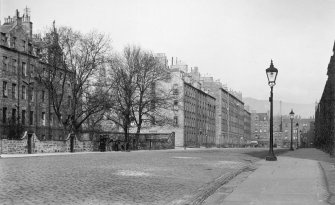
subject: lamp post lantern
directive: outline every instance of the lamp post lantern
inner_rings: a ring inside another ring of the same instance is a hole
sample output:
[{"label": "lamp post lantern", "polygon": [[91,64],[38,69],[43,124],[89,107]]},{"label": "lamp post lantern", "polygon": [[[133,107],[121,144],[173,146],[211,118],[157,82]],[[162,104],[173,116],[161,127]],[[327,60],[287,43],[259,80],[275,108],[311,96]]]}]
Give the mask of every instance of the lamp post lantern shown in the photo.
[{"label": "lamp post lantern", "polygon": [[273,62],[271,59],[271,62],[270,67],[266,69],[266,73],[268,80],[268,84],[270,87],[271,88],[269,101],[270,103],[270,137],[269,152],[267,157],[266,155],[266,160],[269,161],[276,161],[277,159],[274,153],[273,148],[273,88],[276,83],[276,79],[278,72],[278,70],[273,66]]},{"label": "lamp post lantern", "polygon": [[296,123],[297,131],[296,145],[296,149],[300,148],[299,147],[298,137],[299,131],[299,123]]},{"label": "lamp post lantern", "polygon": [[291,121],[291,136],[290,149],[291,151],[295,150],[293,148],[293,125],[294,113],[292,108],[290,113],[289,113]]}]

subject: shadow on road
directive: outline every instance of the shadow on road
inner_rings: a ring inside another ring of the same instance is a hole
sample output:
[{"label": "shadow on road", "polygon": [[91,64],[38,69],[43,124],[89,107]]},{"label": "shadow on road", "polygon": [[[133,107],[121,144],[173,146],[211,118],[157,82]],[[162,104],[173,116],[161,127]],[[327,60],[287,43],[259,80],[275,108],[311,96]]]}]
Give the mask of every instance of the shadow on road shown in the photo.
[{"label": "shadow on road", "polygon": [[[265,159],[266,155],[267,156],[269,152],[268,150],[261,150],[263,151],[256,150],[258,151],[247,152],[244,154],[250,155],[250,156],[262,159]],[[281,155],[288,152],[290,150],[288,149],[274,149],[274,152],[276,156]]]}]

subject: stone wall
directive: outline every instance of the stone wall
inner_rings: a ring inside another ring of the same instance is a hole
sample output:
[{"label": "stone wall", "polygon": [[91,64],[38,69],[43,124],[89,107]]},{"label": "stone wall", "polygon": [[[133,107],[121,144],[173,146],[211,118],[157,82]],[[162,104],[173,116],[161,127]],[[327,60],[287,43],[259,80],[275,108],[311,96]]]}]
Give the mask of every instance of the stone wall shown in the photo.
[{"label": "stone wall", "polygon": [[[32,153],[43,153],[66,152],[70,152],[70,141],[69,139],[60,141],[41,141],[35,136],[37,135],[33,135],[32,140]],[[26,135],[23,139],[19,140],[12,140],[4,139],[0,140],[0,153],[3,154],[23,154],[28,153],[28,138]],[[96,151],[98,150],[98,146],[97,142],[91,141],[81,141],[76,138],[75,140],[74,149],[75,152],[87,152]]]},{"label": "stone wall", "polygon": [[[134,133],[129,133],[130,142],[128,146],[132,150],[143,150],[166,149],[175,149],[175,133],[173,132],[171,133],[142,133],[138,136]],[[99,151],[118,151],[125,150],[126,142],[125,144],[124,133],[110,132],[111,133],[97,134],[93,137],[95,141],[99,142]]]},{"label": "stone wall", "polygon": [[[82,133],[77,137],[75,137],[74,144],[74,152],[82,152],[105,151],[119,151],[124,150],[125,146],[124,137],[124,133],[105,133],[101,134],[97,133],[93,134],[86,133]],[[145,134],[141,133],[137,139],[136,134],[132,133],[130,135],[130,141],[129,148],[135,150],[142,150],[165,149],[174,149],[175,145],[175,133],[147,133]],[[32,148],[32,153],[45,153],[66,152],[70,152],[70,139],[69,135],[65,140],[46,140],[46,141],[38,139],[34,133],[31,140]],[[28,154],[28,137],[26,132],[21,140],[16,140],[0,139],[0,154]]]}]

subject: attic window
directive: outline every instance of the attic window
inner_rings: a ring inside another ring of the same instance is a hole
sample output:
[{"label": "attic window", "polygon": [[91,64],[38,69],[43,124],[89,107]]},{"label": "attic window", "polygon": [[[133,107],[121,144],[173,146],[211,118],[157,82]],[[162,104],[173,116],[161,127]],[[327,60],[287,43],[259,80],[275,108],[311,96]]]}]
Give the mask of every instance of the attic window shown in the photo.
[{"label": "attic window", "polygon": [[31,54],[32,54],[32,49],[33,51],[32,47],[32,44],[30,42],[28,45],[28,53]]},{"label": "attic window", "polygon": [[22,40],[22,45],[23,51],[26,51],[26,41],[24,40]]},{"label": "attic window", "polygon": [[5,33],[1,33],[1,44],[4,44],[2,45],[6,44],[7,40],[6,34]]}]

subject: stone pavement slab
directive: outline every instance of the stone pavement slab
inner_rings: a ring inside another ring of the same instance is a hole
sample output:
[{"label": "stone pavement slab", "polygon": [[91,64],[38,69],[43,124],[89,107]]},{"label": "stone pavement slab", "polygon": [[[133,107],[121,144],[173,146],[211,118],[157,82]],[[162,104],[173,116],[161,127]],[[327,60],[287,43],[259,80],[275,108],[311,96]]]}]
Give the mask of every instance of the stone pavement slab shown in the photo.
[{"label": "stone pavement slab", "polygon": [[278,205],[282,204],[289,205],[307,205],[328,204],[327,201],[329,194],[327,190],[327,184],[318,160],[308,158],[308,151],[312,155],[322,151],[315,151],[315,149],[301,149],[279,156],[277,161],[268,161],[262,160],[256,163],[260,167],[255,171],[249,175],[247,179],[235,188],[235,190],[229,195],[225,197],[221,204],[236,205],[264,205]]}]

